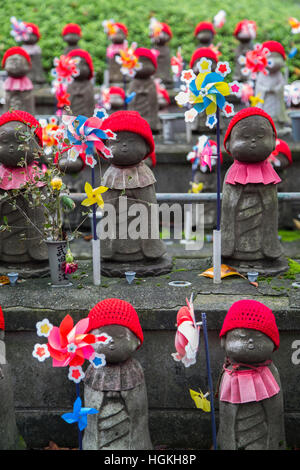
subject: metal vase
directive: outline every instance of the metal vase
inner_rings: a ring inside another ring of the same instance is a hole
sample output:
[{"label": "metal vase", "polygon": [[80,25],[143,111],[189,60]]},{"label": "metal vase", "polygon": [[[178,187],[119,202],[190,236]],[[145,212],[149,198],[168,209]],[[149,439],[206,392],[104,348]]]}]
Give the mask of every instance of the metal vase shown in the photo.
[{"label": "metal vase", "polygon": [[50,272],[52,287],[62,287],[71,286],[72,284],[69,279],[68,275],[64,273],[62,266],[66,259],[67,245],[67,240],[59,241],[45,240],[48,247],[48,251]]}]

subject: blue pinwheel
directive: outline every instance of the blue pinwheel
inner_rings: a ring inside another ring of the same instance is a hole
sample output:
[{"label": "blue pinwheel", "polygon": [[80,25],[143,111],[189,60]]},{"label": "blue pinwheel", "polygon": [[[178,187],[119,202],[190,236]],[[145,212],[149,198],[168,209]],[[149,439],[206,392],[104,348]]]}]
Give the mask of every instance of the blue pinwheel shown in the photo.
[{"label": "blue pinwheel", "polygon": [[78,396],[74,403],[73,408],[73,412],[71,413],[66,413],[61,416],[67,423],[72,424],[77,422],[79,430],[81,431],[86,428],[87,424],[87,415],[97,414],[98,412],[99,411],[93,408],[88,408],[82,407],[82,402],[80,397]]}]

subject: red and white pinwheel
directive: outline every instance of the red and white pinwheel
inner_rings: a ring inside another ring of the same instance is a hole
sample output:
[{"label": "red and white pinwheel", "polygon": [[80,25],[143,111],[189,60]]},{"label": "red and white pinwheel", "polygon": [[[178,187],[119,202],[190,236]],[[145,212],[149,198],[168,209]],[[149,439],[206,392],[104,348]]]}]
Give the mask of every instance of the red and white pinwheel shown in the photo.
[{"label": "red and white pinwheel", "polygon": [[172,353],[172,357],[173,357],[175,361],[183,363],[186,368],[196,363],[196,357],[198,349],[199,343],[199,335],[200,327],[195,320],[193,304],[191,300],[186,299],[187,306],[181,307],[177,314],[177,330],[175,338],[175,343],[176,353]]}]

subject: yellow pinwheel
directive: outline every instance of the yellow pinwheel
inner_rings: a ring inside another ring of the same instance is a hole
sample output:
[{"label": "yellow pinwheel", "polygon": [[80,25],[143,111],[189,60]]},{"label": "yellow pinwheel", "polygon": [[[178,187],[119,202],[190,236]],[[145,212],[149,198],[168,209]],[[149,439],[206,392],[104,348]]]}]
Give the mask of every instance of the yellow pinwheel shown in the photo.
[{"label": "yellow pinwheel", "polygon": [[89,206],[93,205],[97,203],[100,208],[104,208],[104,202],[102,196],[100,195],[108,190],[108,188],[104,186],[100,186],[96,188],[93,188],[90,183],[86,182],[84,187],[87,197],[87,198],[82,201],[81,204],[85,206]]}]

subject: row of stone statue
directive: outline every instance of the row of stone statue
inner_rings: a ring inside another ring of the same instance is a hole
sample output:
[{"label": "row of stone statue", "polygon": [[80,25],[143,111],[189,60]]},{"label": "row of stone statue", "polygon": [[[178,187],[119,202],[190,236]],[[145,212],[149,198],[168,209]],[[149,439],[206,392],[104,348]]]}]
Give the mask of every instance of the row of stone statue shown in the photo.
[{"label": "row of stone statue", "polygon": [[[278,239],[278,215],[277,184],[281,181],[268,158],[276,146],[277,131],[272,118],[260,108],[250,107],[240,111],[232,118],[226,132],[224,142],[225,149],[234,161],[225,176],[223,187],[222,212],[222,255],[227,264],[245,270],[251,268],[272,275],[287,269],[287,264],[282,254],[282,248]],[[110,189],[104,195],[104,201],[109,206],[113,206],[116,213],[116,225],[110,237],[102,241],[101,253],[104,260],[112,262],[110,275],[117,272],[119,276],[125,275],[123,263],[130,263],[136,273],[140,264],[141,274],[162,274],[161,269],[169,271],[173,263],[166,260],[166,248],[159,236],[159,214],[152,216],[151,207],[156,203],[155,178],[145,159],[150,157],[155,165],[155,145],[150,126],[136,111],[118,111],[113,113],[104,121],[103,129],[109,129],[118,135],[116,140],[109,140],[108,144],[111,148],[113,157],[107,160],[109,165],[100,183]],[[5,112],[0,118],[0,189],[2,194],[20,188],[27,180],[39,185],[38,179],[32,177],[37,174],[38,163],[34,161],[36,146],[42,151],[42,133],[39,124],[33,116],[23,111]],[[1,219],[5,215],[9,225],[16,228],[9,232],[0,232],[0,259],[7,262],[12,261],[20,262],[22,253],[23,261],[37,260],[45,260],[45,252],[40,234],[32,235],[32,226],[28,227],[28,239],[24,240],[24,232],[23,227],[28,225],[21,214],[8,203],[4,201],[1,205]],[[130,207],[137,202],[143,205],[141,225],[144,229],[138,240],[131,238],[128,231],[129,223],[137,214]],[[37,128],[35,132],[35,146],[29,147],[26,151],[19,148],[18,129]],[[20,196],[23,211],[28,211],[28,217],[36,217],[39,224],[43,224],[43,207],[38,208],[34,215],[31,208],[26,208],[26,201]],[[120,206],[121,196],[127,196],[128,204],[124,214]],[[123,237],[121,227],[126,227],[127,240]],[[22,168],[18,165],[22,159],[26,161],[26,167]]]},{"label": "row of stone statue", "polygon": [[[272,360],[273,352],[279,348],[280,340],[274,314],[267,306],[258,301],[249,299],[235,302],[226,314],[220,334],[221,345],[225,352],[225,358],[218,387],[219,405],[219,418],[218,449],[223,450],[285,450],[285,438],[283,396],[279,373]],[[106,346],[101,343],[95,344],[95,352],[105,355],[106,365],[100,368],[88,367],[84,379],[84,407],[96,409],[99,413],[89,415],[87,426],[84,430],[83,450],[153,450],[148,423],[148,405],[147,390],[143,369],[138,361],[132,355],[143,345],[144,337],[137,312],[129,302],[116,298],[103,300],[94,306],[88,314],[89,322],[88,332],[98,336],[105,333],[112,339]],[[6,360],[4,337],[4,317],[0,306],[0,393],[1,399],[0,413],[1,421],[0,448],[6,450],[15,448],[18,434],[15,417],[13,391],[9,365]],[[176,361],[187,355],[187,338],[197,331],[189,305],[180,309],[177,315],[177,332],[175,342],[177,353],[172,354]],[[181,335],[181,349],[177,344]]]}]

